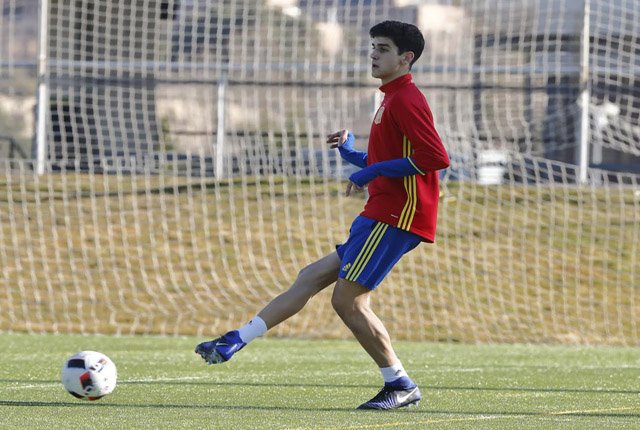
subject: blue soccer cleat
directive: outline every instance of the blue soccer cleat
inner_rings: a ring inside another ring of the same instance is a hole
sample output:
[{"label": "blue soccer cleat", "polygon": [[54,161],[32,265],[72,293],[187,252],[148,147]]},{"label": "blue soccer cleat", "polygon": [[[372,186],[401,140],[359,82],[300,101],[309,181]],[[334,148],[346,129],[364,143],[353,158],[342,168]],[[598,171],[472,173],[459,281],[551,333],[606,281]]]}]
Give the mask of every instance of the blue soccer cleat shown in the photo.
[{"label": "blue soccer cleat", "polygon": [[243,348],[247,344],[240,338],[238,330],[234,330],[229,332],[218,338],[198,344],[195,349],[195,352],[201,356],[208,364],[218,364],[228,361],[235,353]]},{"label": "blue soccer cleat", "polygon": [[381,391],[369,401],[362,404],[356,409],[367,410],[386,410],[395,409],[408,406],[415,405],[421,400],[421,394],[419,388],[408,377],[401,377],[399,380],[385,384]]}]

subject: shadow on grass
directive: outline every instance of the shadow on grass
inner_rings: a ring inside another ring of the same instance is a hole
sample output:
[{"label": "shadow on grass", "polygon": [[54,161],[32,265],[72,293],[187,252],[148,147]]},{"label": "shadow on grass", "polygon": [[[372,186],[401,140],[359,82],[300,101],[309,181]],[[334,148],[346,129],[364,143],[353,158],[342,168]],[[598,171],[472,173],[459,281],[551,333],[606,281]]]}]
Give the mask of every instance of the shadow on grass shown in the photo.
[{"label": "shadow on grass", "polygon": [[[454,386],[439,386],[419,384],[422,391],[437,391],[441,390],[454,391],[480,391],[503,392],[521,392],[544,393],[573,393],[596,394],[627,394],[636,395],[640,394],[640,390],[596,389],[566,388],[544,388],[522,387],[476,387]],[[280,387],[321,388],[380,388],[380,385],[362,384],[341,384],[303,383],[275,383],[266,382],[262,383],[258,382],[229,382],[207,381],[122,381],[123,384],[183,385],[226,386],[269,387],[269,388]]]},{"label": "shadow on grass", "polygon": [[[339,384],[307,383],[284,383],[231,381],[223,382],[215,381],[177,380],[144,380],[118,381],[118,385],[182,385],[227,387],[262,387],[275,388],[279,387],[288,388],[294,387],[305,388],[361,388],[365,389],[374,388],[380,388],[380,385],[364,384]],[[604,394],[602,395],[621,394],[640,395],[640,390],[602,389],[562,388],[507,387],[484,387],[462,386],[440,386],[419,384],[422,392],[436,391],[478,391],[501,392],[559,393]],[[31,380],[9,379],[0,379],[0,383],[45,384],[60,383],[56,380]]]},{"label": "shadow on grass", "polygon": [[[88,407],[107,408],[173,409],[211,410],[240,411],[279,411],[302,412],[355,412],[355,407],[343,408],[334,407],[318,408],[278,406],[221,405],[198,405],[159,403],[142,404],[130,403],[70,402],[22,401],[0,400],[0,406],[27,407],[66,407],[73,408],[77,407],[84,408]],[[537,412],[529,411],[473,411],[435,410],[418,407],[392,411],[396,413],[428,415],[446,415],[452,417],[477,417],[481,418],[494,417],[566,417],[611,418],[640,418],[640,413],[625,413],[615,412],[616,408],[600,411],[569,411],[565,412],[541,411]],[[359,413],[383,413],[379,411],[359,411]]]}]

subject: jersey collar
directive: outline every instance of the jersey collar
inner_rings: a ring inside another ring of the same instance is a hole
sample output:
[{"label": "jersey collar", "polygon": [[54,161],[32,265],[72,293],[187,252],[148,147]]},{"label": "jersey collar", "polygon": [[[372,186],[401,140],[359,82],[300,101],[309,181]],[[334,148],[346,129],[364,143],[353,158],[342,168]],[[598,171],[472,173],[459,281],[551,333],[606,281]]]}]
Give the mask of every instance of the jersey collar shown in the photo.
[{"label": "jersey collar", "polygon": [[407,84],[412,83],[412,77],[411,73],[407,73],[379,87],[380,91],[384,93],[392,93],[396,91]]}]

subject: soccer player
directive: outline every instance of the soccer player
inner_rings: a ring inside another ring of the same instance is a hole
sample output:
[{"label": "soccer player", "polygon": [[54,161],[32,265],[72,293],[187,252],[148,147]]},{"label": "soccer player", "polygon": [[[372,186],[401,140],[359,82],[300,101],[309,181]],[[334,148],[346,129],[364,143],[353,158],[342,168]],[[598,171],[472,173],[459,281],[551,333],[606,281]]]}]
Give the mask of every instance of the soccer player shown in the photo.
[{"label": "soccer player", "polygon": [[424,39],[418,28],[410,24],[394,21],[384,21],[370,28],[372,50],[370,55],[372,76],[380,80],[384,97],[372,123],[367,152],[354,150],[354,135],[343,129],[327,136],[327,143],[338,150],[343,158],[361,169],[349,177],[346,194],[368,187],[369,196],[363,211],[353,222],[347,240],[332,252],[301,270],[290,288],[276,297],[244,326],[211,341],[200,343],[195,350],[209,364],[225,362],[250,342],[301,310],[315,294],[335,283],[332,298],[333,308],[380,369],[384,382],[382,390],[370,400],[360,405],[358,409],[393,409],[417,403],[422,398],[418,386],[408,375],[392,346],[388,331],[370,307],[370,295],[402,256],[422,242],[434,242],[439,193],[438,170],[449,167],[449,158],[434,125],[430,109],[425,98],[412,81],[411,68],[423,51]]}]

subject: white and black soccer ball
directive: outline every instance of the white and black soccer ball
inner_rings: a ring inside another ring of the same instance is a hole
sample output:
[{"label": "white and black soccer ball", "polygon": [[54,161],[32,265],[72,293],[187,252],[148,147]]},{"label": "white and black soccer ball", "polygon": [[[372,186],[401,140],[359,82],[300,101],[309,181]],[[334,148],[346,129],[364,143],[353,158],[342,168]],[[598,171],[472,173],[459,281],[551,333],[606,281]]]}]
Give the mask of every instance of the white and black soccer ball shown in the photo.
[{"label": "white and black soccer ball", "polygon": [[81,351],[69,358],[65,363],[61,373],[61,377],[62,383],[67,391],[76,398],[86,400],[96,400],[109,394],[115,389],[117,378],[117,370],[115,364],[105,355],[99,352],[91,351]]}]

